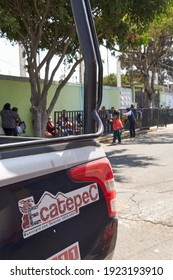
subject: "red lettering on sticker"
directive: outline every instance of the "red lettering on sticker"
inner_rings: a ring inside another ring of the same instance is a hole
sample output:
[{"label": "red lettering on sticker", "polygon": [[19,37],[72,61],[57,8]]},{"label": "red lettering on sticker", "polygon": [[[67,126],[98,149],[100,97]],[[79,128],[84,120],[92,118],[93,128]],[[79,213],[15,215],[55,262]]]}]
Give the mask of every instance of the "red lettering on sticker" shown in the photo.
[{"label": "red lettering on sticker", "polygon": [[64,214],[66,211],[65,200],[63,200],[57,199],[58,208],[60,213],[60,214]]},{"label": "red lettering on sticker", "polygon": [[48,220],[49,216],[47,213],[48,212],[48,208],[47,207],[43,207],[40,211],[40,217],[42,220],[42,221],[46,222]]},{"label": "red lettering on sticker", "polygon": [[67,208],[67,210],[70,211],[74,209],[74,203],[72,198],[70,197],[66,199],[68,200],[66,202]]},{"label": "red lettering on sticker", "polygon": [[30,224],[29,222],[29,218],[28,214],[24,214],[23,217],[23,228],[25,229],[29,228]]},{"label": "red lettering on sticker", "polygon": [[97,186],[93,184],[93,185],[90,186],[89,190],[89,194],[92,201],[93,201],[97,200],[98,196],[98,191],[95,191],[95,196],[94,194],[94,190],[97,190]]},{"label": "red lettering on sticker", "polygon": [[78,212],[78,207],[79,209],[82,204],[82,199],[80,194],[76,194],[78,195],[74,196],[74,200],[75,208],[76,212]]},{"label": "red lettering on sticker", "polygon": [[84,192],[82,196],[82,197],[84,204],[87,204],[89,201],[89,193],[88,192]]},{"label": "red lettering on sticker", "polygon": [[56,204],[51,204],[49,208],[50,210],[50,217],[53,218],[57,216],[58,216],[58,209]]}]

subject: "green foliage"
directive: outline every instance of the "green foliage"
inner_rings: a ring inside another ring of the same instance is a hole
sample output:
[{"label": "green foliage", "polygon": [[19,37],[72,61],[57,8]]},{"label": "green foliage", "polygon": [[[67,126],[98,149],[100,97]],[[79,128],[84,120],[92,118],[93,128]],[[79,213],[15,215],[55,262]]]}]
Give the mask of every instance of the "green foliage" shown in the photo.
[{"label": "green foliage", "polygon": [[[57,38],[55,54],[61,54],[65,38],[69,33],[72,28],[74,22],[73,20],[71,8],[68,1],[54,1],[50,0],[46,1],[41,0],[37,1],[32,0],[28,1],[23,1],[17,0],[11,1],[0,1],[0,22],[1,36],[5,36],[11,41],[22,42],[23,45],[29,48],[33,45],[37,49],[49,49]],[[73,43],[68,47],[67,54],[75,55],[76,46],[79,50],[77,36],[73,36]]]},{"label": "green foliage", "polygon": [[103,85],[108,86],[112,86],[116,87],[117,85],[117,78],[115,74],[113,73],[112,73],[109,75],[104,77],[103,80]]},{"label": "green foliage", "polygon": [[165,78],[171,77],[172,63],[171,59],[170,59],[173,55],[173,20],[172,16],[173,12],[173,4],[170,0],[169,6],[148,25],[148,29],[143,31],[141,34],[133,32],[131,29],[132,34],[136,36],[136,40],[131,44],[127,45],[123,44],[123,52],[120,57],[122,68],[125,68],[130,79],[131,79],[131,83],[135,84],[135,80],[144,84],[145,96],[146,107],[151,105],[152,100],[153,101],[155,90],[155,83],[156,73],[158,76],[159,84],[163,86]]},{"label": "green foliage", "polygon": [[[117,78],[116,74],[112,73],[109,75],[104,77],[103,80],[103,85],[106,86],[110,86],[117,87]],[[121,74],[121,81],[122,87],[129,87],[130,85],[130,79],[128,74]],[[136,78],[135,79],[136,81]]]},{"label": "green foliage", "polygon": [[[69,0],[36,0],[8,0],[10,1],[1,0],[0,5],[0,19],[1,35],[6,36],[12,41],[24,41],[28,43],[33,39],[33,35],[39,37],[39,43],[37,47],[43,49],[48,49],[52,43],[54,36],[56,36],[58,40],[56,51],[59,55],[62,51],[63,37],[69,33],[69,31],[72,26],[74,21]],[[172,0],[123,0],[91,0],[91,4],[97,31],[100,43],[103,43],[103,40],[107,39],[107,44],[110,48],[114,46],[116,41],[121,47],[127,46],[127,44],[136,42],[135,36],[139,35],[157,15],[165,11],[166,7],[172,3]],[[75,55],[75,51],[79,49],[78,41],[76,40],[76,36],[73,35],[72,40],[67,52],[70,54]]]},{"label": "green foliage", "polygon": [[121,77],[121,81],[122,87],[130,87],[130,81],[129,76],[126,72],[126,74],[122,74]]},{"label": "green foliage", "polygon": [[172,2],[167,10],[166,10],[150,23],[147,30],[144,30],[140,35],[136,35],[136,41],[132,45],[124,46],[124,52],[121,56],[122,68],[126,68],[129,74],[131,70],[131,72],[136,73],[132,78],[137,75],[138,76],[140,75],[142,80],[142,76],[148,76],[149,71],[154,71],[158,72],[161,66],[159,66],[163,59],[167,61],[171,55],[172,58],[173,52],[173,20],[172,16],[173,12],[173,4]]}]

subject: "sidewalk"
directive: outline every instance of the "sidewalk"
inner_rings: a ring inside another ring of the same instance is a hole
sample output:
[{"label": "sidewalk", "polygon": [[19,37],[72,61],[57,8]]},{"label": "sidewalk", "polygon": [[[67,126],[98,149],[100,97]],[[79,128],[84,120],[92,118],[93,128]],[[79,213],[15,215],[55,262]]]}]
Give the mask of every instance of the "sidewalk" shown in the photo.
[{"label": "sidewalk", "polygon": [[[113,136],[113,132],[108,134],[104,134],[100,137],[99,138],[99,142],[101,143],[105,143],[112,142]],[[156,126],[152,126],[154,127],[150,127],[150,129],[136,129],[136,135],[146,134],[147,133],[158,130],[160,128]],[[123,131],[122,134],[122,139],[130,138],[129,137],[129,131]]]}]

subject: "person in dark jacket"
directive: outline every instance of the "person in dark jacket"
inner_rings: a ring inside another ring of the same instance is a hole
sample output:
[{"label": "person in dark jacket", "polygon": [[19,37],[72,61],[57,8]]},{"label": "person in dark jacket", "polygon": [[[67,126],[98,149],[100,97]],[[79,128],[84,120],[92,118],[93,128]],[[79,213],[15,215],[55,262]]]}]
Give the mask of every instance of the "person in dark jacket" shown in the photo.
[{"label": "person in dark jacket", "polygon": [[5,135],[10,136],[15,136],[16,121],[19,119],[20,119],[18,113],[14,111],[11,110],[11,105],[8,103],[6,103],[0,113],[2,120],[2,127],[4,131]]},{"label": "person in dark jacket", "polygon": [[[19,130],[18,129],[20,125],[21,121],[19,117],[16,121],[16,124],[14,136],[18,136],[18,132]],[[17,107],[13,107],[12,110],[13,111],[17,113],[18,115],[18,108]]]},{"label": "person in dark jacket", "polygon": [[133,113],[135,117],[136,120],[137,118],[137,111],[134,105],[135,104],[131,104],[130,109]]},{"label": "person in dark jacket", "polygon": [[128,117],[129,125],[130,137],[134,137],[136,136],[135,129],[136,121],[133,111],[129,108],[127,108],[126,111],[127,112],[122,114]]}]

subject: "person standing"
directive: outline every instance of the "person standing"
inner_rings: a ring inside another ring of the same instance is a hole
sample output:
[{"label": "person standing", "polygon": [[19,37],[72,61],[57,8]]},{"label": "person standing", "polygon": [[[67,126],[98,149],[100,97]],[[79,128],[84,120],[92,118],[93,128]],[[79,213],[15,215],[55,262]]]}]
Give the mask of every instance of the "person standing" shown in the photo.
[{"label": "person standing", "polygon": [[131,103],[130,109],[133,113],[136,120],[137,118],[137,111],[133,103],[132,105]]},{"label": "person standing", "polygon": [[[18,136],[18,128],[20,125],[20,123],[21,121],[19,117],[17,120],[16,118],[16,126],[14,132],[14,136]],[[13,111],[17,113],[18,115],[18,108],[17,107],[13,107],[12,110]]]},{"label": "person standing", "polygon": [[20,119],[18,113],[14,111],[11,110],[11,105],[8,103],[6,103],[0,113],[2,120],[2,125],[5,135],[10,136],[15,136],[16,121],[19,119]]},{"label": "person standing", "polygon": [[123,125],[120,119],[119,118],[119,112],[117,111],[116,110],[114,114],[113,125],[113,140],[112,144],[116,144],[116,140],[118,137],[118,143],[121,144],[121,129],[123,129]]},{"label": "person standing", "polygon": [[104,133],[110,132],[109,131],[109,121],[110,117],[108,111],[105,106],[102,106],[102,107],[99,113],[100,117],[104,127]]},{"label": "person standing", "polygon": [[131,138],[136,136],[135,130],[136,120],[133,112],[130,108],[126,108],[126,113],[124,113],[122,114],[128,117],[129,125],[130,136]]}]

